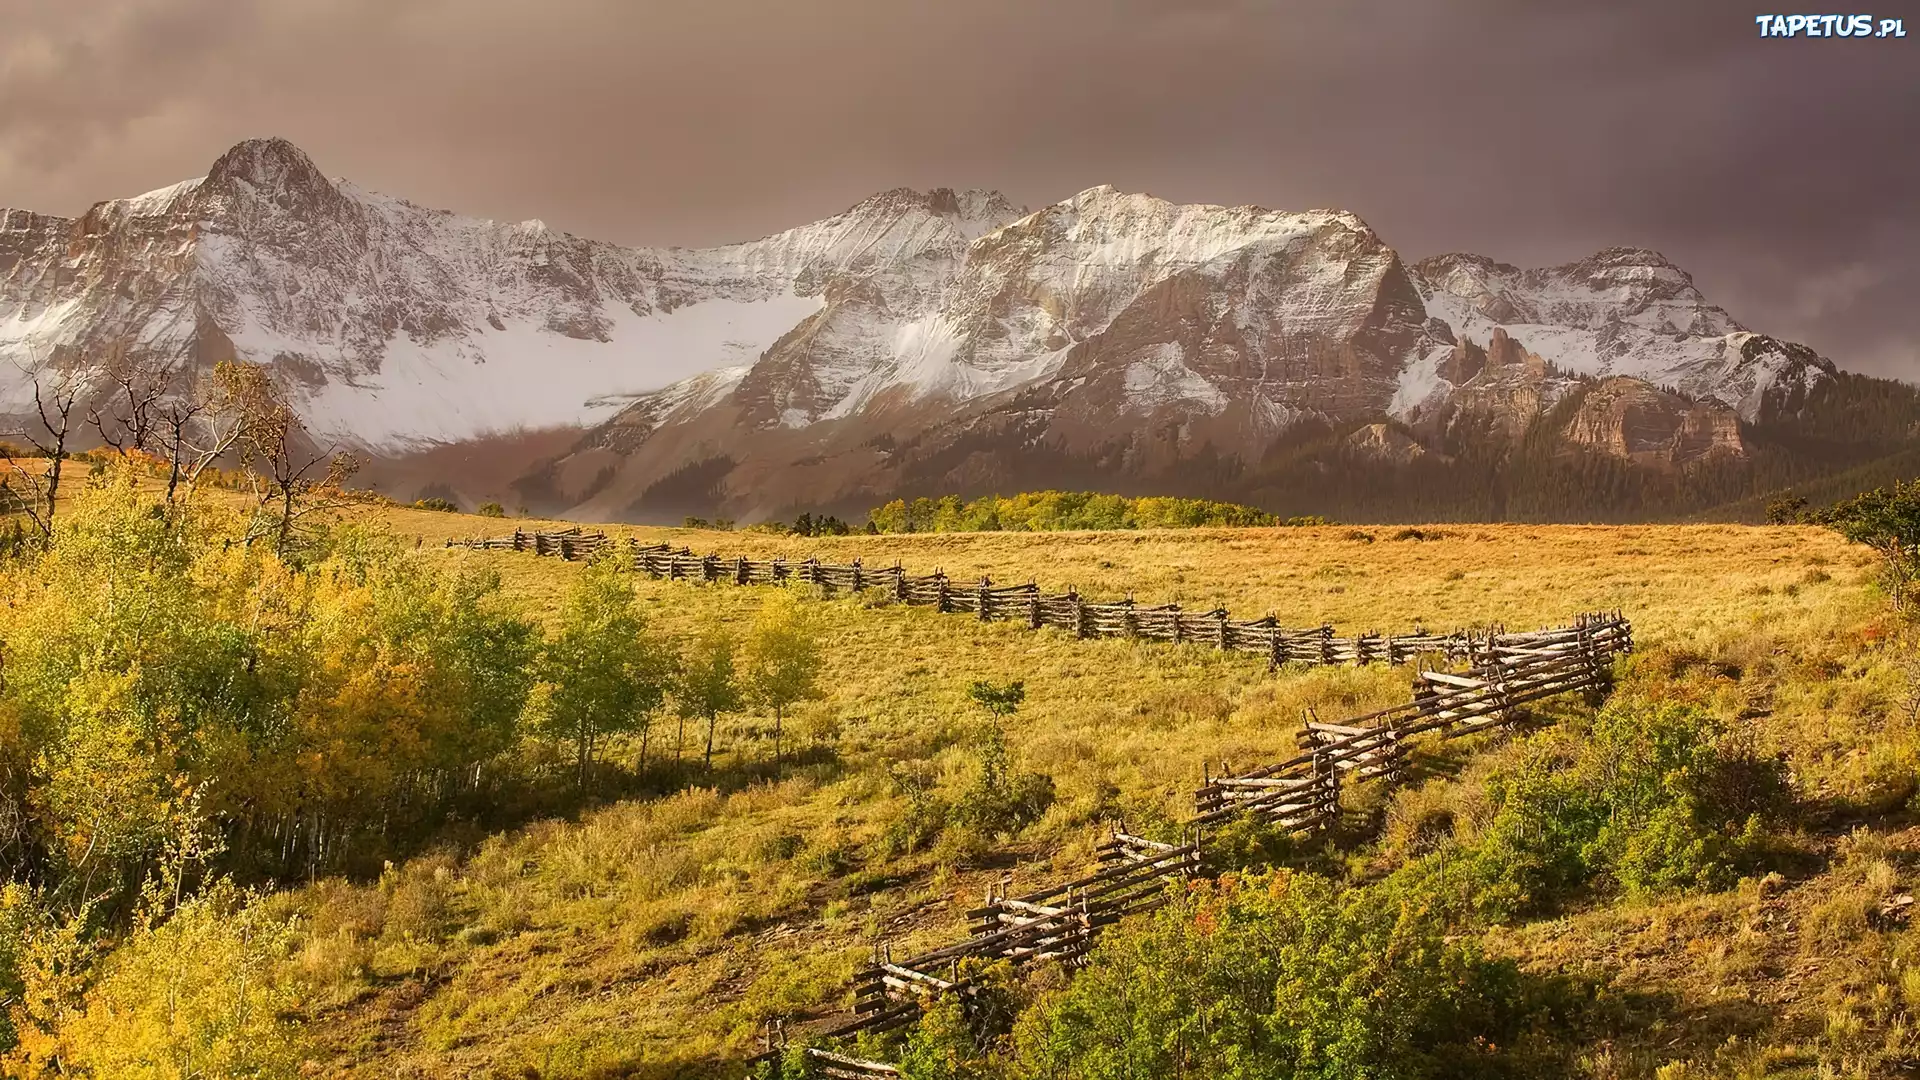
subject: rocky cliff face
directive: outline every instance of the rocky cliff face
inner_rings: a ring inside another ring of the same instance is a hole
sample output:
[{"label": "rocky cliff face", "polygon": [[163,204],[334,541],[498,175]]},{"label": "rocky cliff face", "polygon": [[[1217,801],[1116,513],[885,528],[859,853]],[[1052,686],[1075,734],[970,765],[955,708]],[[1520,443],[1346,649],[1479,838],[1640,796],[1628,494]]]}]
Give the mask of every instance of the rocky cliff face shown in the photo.
[{"label": "rocky cliff face", "polygon": [[[1769,399],[1833,374],[1833,364],[1808,349],[1756,334],[1704,299],[1689,275],[1656,252],[1637,248],[1611,248],[1575,263],[1525,271],[1475,254],[1450,254],[1423,260],[1413,270],[1427,313],[1446,324],[1457,340],[1485,345],[1501,331],[1565,372],[1591,377],[1630,376],[1732,407],[1747,421],[1763,419]],[[1445,390],[1448,379],[1436,367],[1413,376],[1403,405],[1413,406],[1429,392]]]},{"label": "rocky cliff face", "polygon": [[1834,367],[1809,350],[1751,332],[1702,297],[1685,273],[1651,251],[1615,248],[1566,266],[1526,271],[1474,255],[1446,255],[1410,266],[1352,213],[1179,205],[1102,186],[1029,214],[994,193],[890,190],[825,220],[751,242],[704,250],[623,248],[554,232],[538,222],[499,224],[432,210],[330,178],[284,140],[254,140],[231,149],[201,179],[95,207],[78,221],[0,210],[0,380],[0,412],[22,412],[36,363],[88,372],[115,350],[149,356],[189,372],[228,358],[268,365],[316,434],[391,458],[523,428],[579,425],[587,431],[570,452],[532,466],[521,488],[543,506],[614,517],[653,513],[668,501],[705,500],[739,516],[869,497],[905,487],[957,489],[1045,481],[1071,465],[1090,483],[1182,487],[1209,469],[1225,477],[1256,466],[1296,430],[1357,431],[1353,446],[1399,462],[1417,458],[1404,439],[1437,440],[1467,421],[1517,438],[1574,390],[1601,379],[1563,436],[1635,460],[1675,461],[1740,446],[1739,426],[1800,402]]},{"label": "rocky cliff face", "polygon": [[1633,378],[1613,377],[1587,388],[1563,434],[1572,442],[1641,464],[1684,465],[1717,452],[1742,458],[1747,453],[1735,412],[1722,405],[1690,401]]},{"label": "rocky cliff face", "polygon": [[[647,488],[690,464],[724,456],[737,464],[724,485],[727,498],[779,500],[803,491],[822,503],[884,490],[910,475],[918,484],[965,487],[1024,482],[1026,463],[1042,456],[1096,458],[1126,476],[1168,475],[1199,451],[1250,459],[1301,419],[1347,420],[1384,414],[1398,390],[1402,370],[1431,343],[1416,289],[1399,257],[1358,218],[1342,212],[1282,213],[1257,209],[1182,205],[1097,187],[979,236],[958,253],[942,252],[934,287],[906,290],[890,269],[843,277],[819,312],[743,371],[713,374],[641,399],[589,439],[581,453],[619,452],[618,479],[594,492],[589,509],[613,516],[641,510]],[[742,502],[742,513],[771,510],[778,502]]]}]

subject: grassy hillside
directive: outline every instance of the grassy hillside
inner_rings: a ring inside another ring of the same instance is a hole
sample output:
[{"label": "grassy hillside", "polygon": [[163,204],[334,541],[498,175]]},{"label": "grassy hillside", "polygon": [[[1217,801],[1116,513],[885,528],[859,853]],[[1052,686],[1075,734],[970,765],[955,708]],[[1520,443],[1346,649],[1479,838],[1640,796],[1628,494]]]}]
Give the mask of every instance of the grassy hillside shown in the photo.
[{"label": "grassy hillside", "polygon": [[[284,899],[312,919],[301,961],[323,988],[312,1006],[329,1068],[350,1075],[700,1075],[747,1046],[760,1020],[829,1006],[873,940],[932,945],[962,935],[962,916],[991,878],[1038,884],[1084,867],[1099,821],[1117,812],[1135,821],[1180,815],[1203,759],[1252,761],[1286,753],[1303,706],[1329,717],[1404,698],[1406,671],[1264,671],[1258,660],[1162,646],[1082,641],[861,600],[817,603],[827,645],[829,696],[798,721],[817,740],[802,762],[773,773],[762,719],[735,721],[721,770],[686,792],[622,802],[409,861],[375,885],[322,884]],[[1665,1060],[1710,1058],[1729,1037],[1778,1048],[1780,1060],[1868,1063],[1861,1048],[1905,1024],[1899,977],[1886,964],[1906,934],[1868,925],[1869,909],[1896,890],[1917,835],[1904,831],[1914,755],[1900,703],[1911,690],[1862,556],[1826,533],[1805,528],[1499,526],[1420,530],[1438,539],[1395,539],[1403,530],[1326,528],[1129,534],[895,536],[807,539],[678,530],[622,530],[703,550],[892,561],[1121,594],[1355,628],[1553,622],[1585,608],[1622,607],[1634,617],[1642,643],[1621,693],[1698,701],[1788,756],[1804,804],[1777,876],[1720,892],[1618,901],[1602,896],[1487,931],[1487,946],[1534,971],[1576,975],[1615,1012],[1576,1057],[1591,1075],[1645,1075]],[[909,854],[887,844],[908,807],[889,771],[917,767],[947,791],[968,781],[966,684],[974,678],[1024,679],[1031,696],[1010,731],[1018,758],[1055,779],[1059,801],[1004,854],[977,838],[950,833]],[[1462,776],[1400,793],[1348,842],[1343,865],[1364,879],[1405,857],[1395,830],[1451,787],[1478,783],[1507,747],[1485,739]],[[760,591],[641,580],[636,586],[655,625],[681,633],[708,619],[747,620]],[[549,606],[578,566],[520,555],[450,551],[428,557],[497,568],[515,595]],[[498,522],[390,510],[384,517],[425,541],[498,529]]]},{"label": "grassy hillside", "polygon": [[[1405,700],[1412,673],[1388,668],[1266,671],[1260,659],[1190,647],[1075,639],[865,598],[805,601],[822,650],[824,695],[788,715],[786,760],[774,762],[770,717],[746,711],[721,718],[714,769],[701,768],[694,722],[675,761],[675,719],[655,718],[643,769],[636,738],[615,739],[591,788],[475,811],[393,851],[387,865],[285,882],[257,910],[292,932],[277,960],[311,1074],[359,1078],[736,1076],[764,1020],[836,1010],[845,978],[879,940],[907,949],[955,940],[987,883],[1011,877],[1014,892],[1080,872],[1105,822],[1120,816],[1143,832],[1184,815],[1204,760],[1252,763],[1288,755],[1304,708],[1330,719]],[[1603,875],[1505,910],[1482,904],[1462,871],[1495,831],[1494,805],[1542,754],[1574,763],[1597,718],[1579,701],[1553,702],[1530,729],[1420,748],[1421,782],[1394,791],[1349,787],[1348,823],[1325,845],[1272,856],[1354,888],[1399,888],[1440,858],[1422,903],[1447,922],[1447,936],[1514,964],[1525,1054],[1502,1062],[1510,1074],[1552,1076],[1893,1076],[1919,1058],[1920,979],[1907,974],[1920,948],[1900,902],[1920,865],[1920,834],[1908,805],[1920,780],[1920,672],[1907,628],[1886,611],[1865,552],[1807,526],[1447,526],[816,538],[622,527],[610,531],[725,553],[850,558],[1115,595],[1353,630],[1561,623],[1581,610],[1621,607],[1634,621],[1641,649],[1621,666],[1616,705],[1679,706],[1749,762],[1781,761],[1791,795],[1731,874],[1643,888]],[[443,549],[444,540],[538,525],[391,507],[348,511],[395,533],[407,558],[436,577],[476,568],[498,573],[504,599],[552,626],[581,565],[510,553]],[[1023,681],[1027,700],[1005,729],[1017,768],[1050,776],[1055,797],[1038,820],[1003,839],[925,809],[959,800],[978,779],[984,714],[967,700],[974,680]],[[769,591],[634,579],[640,612],[663,638],[689,642],[716,625],[745,630]],[[1067,973],[1039,971],[1022,995],[1066,985]]]}]

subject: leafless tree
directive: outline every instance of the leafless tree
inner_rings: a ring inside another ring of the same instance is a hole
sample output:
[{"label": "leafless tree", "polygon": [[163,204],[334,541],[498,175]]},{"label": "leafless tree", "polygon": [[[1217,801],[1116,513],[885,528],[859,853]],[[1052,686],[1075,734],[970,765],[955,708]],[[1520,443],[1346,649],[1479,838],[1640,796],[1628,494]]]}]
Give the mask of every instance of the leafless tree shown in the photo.
[{"label": "leafless tree", "polygon": [[231,361],[220,364],[189,393],[171,395],[156,409],[155,437],[168,462],[167,500],[170,505],[192,494],[204,472],[237,448],[253,421],[251,413],[272,397],[263,372],[251,365]]},{"label": "leafless tree", "polygon": [[340,500],[326,497],[326,492],[338,490],[359,468],[353,456],[337,452],[336,446],[315,450],[301,421],[274,386],[265,369],[249,364],[224,364],[216,371],[228,409],[238,416],[235,438],[253,480],[258,509],[247,540],[271,539],[276,553],[285,556],[293,549],[302,519],[341,505]]},{"label": "leafless tree", "polygon": [[119,452],[148,451],[154,440],[169,393],[174,389],[175,373],[172,367],[158,358],[136,359],[121,345],[116,348],[105,366],[105,373],[110,389],[89,408],[87,422],[98,431],[103,443]]},{"label": "leafless tree", "polygon": [[27,370],[32,383],[37,420],[4,434],[25,439],[46,465],[39,471],[26,462],[9,458],[10,481],[2,485],[18,498],[20,506],[43,536],[51,537],[68,446],[80,423],[75,415],[84,384],[81,374],[71,368],[56,368],[42,362]]},{"label": "leafless tree", "polygon": [[206,426],[201,419],[210,411],[210,399],[196,396],[191,398],[173,398],[161,405],[157,412],[156,425],[157,437],[168,464],[166,499],[169,506],[175,503],[184,479],[190,490],[202,470],[230,448],[239,428],[237,423],[230,425],[228,438],[224,441],[212,438],[213,450],[209,455],[194,448],[193,439]]},{"label": "leafless tree", "polygon": [[248,428],[247,410],[262,400],[245,365],[224,363],[196,383],[189,383],[178,369],[158,359],[137,360],[119,350],[105,368],[110,388],[89,411],[88,419],[105,444],[122,453],[147,452],[163,457],[167,465],[166,501],[171,505],[193,490],[202,472],[231,451]]}]

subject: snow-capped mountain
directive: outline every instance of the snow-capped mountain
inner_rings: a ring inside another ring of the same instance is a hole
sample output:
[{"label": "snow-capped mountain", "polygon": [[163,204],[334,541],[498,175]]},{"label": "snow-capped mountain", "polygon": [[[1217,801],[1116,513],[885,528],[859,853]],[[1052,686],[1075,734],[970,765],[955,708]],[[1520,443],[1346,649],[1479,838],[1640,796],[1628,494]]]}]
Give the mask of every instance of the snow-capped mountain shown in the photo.
[{"label": "snow-capped mountain", "polygon": [[535,502],[616,517],[660,511],[677,501],[750,514],[805,500],[824,505],[913,485],[965,489],[1071,462],[1100,478],[1186,474],[1198,459],[1234,474],[1312,425],[1344,427],[1406,459],[1396,425],[1427,440],[1470,413],[1518,434],[1575,389],[1628,376],[1562,434],[1615,455],[1740,453],[1739,424],[1833,376],[1834,366],[1808,349],[1751,332],[1705,300],[1684,272],[1650,250],[1613,248],[1567,266],[1525,271],[1475,255],[1445,255],[1410,266],[1353,213],[1183,205],[1099,186],[1029,214],[993,192],[886,191],[828,219],[751,242],[703,250],[625,248],[553,232],[538,222],[502,224],[436,211],[330,179],[283,139],[236,145],[199,180],[96,206],[78,221],[0,210],[0,414],[25,411],[36,366],[92,372],[116,352],[149,357],[188,371],[230,358],[268,365],[314,434],[389,458],[516,430],[578,425],[588,430],[572,452],[531,466],[520,491]]},{"label": "snow-capped mountain", "polygon": [[980,234],[1019,215],[1005,200],[985,193],[878,196],[835,218],[750,243],[709,250],[629,249],[554,232],[537,221],[506,225],[427,209],[326,177],[292,144],[275,139],[241,143],[219,159],[206,176],[134,198],[99,204],[77,221],[12,210],[0,211],[0,361],[0,412],[18,413],[31,398],[26,372],[45,364],[86,367],[121,345],[180,365],[208,365],[229,357],[270,365],[314,434],[386,453],[518,428],[589,423],[609,417],[631,396],[717,367],[751,362],[829,301],[829,284],[846,274],[897,280],[901,295],[936,277]]},{"label": "snow-capped mountain", "polygon": [[[1705,299],[1686,272],[1652,250],[1613,247],[1572,264],[1524,271],[1477,255],[1455,253],[1422,260],[1413,270],[1427,314],[1445,324],[1455,339],[1485,347],[1498,329],[1565,372],[1596,377],[1631,376],[1731,407],[1749,422],[1760,418],[1768,391],[1783,380],[1797,382],[1831,373],[1834,366],[1809,349],[1754,333]],[[1409,365],[1398,404],[1405,411],[1434,391],[1449,389],[1435,371],[1437,354]]]}]

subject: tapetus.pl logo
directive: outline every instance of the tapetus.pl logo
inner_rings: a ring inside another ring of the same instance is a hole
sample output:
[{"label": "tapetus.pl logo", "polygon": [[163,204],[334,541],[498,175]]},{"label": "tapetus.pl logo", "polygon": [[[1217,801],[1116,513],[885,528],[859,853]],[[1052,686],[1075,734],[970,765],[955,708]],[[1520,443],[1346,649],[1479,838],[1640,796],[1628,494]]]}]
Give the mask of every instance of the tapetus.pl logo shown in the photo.
[{"label": "tapetus.pl logo", "polygon": [[1834,37],[1872,38],[1903,38],[1907,35],[1901,18],[1876,18],[1869,14],[1759,14],[1754,17],[1761,38],[1811,38]]}]

